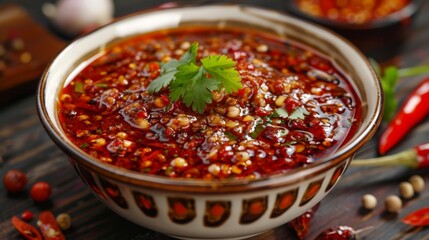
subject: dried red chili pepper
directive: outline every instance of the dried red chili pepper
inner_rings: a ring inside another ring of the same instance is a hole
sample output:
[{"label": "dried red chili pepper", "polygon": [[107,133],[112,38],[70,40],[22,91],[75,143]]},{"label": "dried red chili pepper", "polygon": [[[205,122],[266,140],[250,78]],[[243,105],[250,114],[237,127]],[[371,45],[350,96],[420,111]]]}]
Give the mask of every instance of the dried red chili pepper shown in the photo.
[{"label": "dried red chili pepper", "polygon": [[304,239],[308,232],[310,227],[310,222],[313,217],[319,206],[319,204],[318,204],[311,209],[305,212],[305,213],[291,221],[287,224],[292,228],[293,228],[299,238],[300,239]]},{"label": "dried red chili pepper", "polygon": [[417,169],[429,168],[429,142],[414,147],[410,149],[391,155],[377,158],[369,159],[357,159],[352,161],[351,165],[354,166],[389,166],[389,165],[393,166],[397,165],[404,166]]},{"label": "dried red chili pepper", "polygon": [[382,154],[386,153],[388,151],[406,135],[409,131],[412,128],[426,117],[429,113],[429,78],[426,78],[419,84],[407,98],[401,108],[392,120],[382,135],[379,142],[379,153]]},{"label": "dried red chili pepper", "polygon": [[65,238],[58,224],[54,215],[49,211],[44,211],[40,213],[39,218],[37,224],[40,229],[45,240],[64,240]]},{"label": "dried red chili pepper", "polygon": [[37,229],[31,225],[21,220],[15,216],[13,216],[12,219],[12,223],[15,227],[22,235],[25,239],[30,240],[42,240],[42,237]]},{"label": "dried red chili pepper", "polygon": [[317,236],[315,240],[354,240],[359,239],[359,235],[363,232],[370,230],[374,228],[373,226],[366,227],[358,230],[354,230],[352,227],[346,226],[337,226],[328,229],[324,231]]},{"label": "dried red chili pepper", "polygon": [[317,236],[315,240],[356,240],[356,231],[352,228],[348,226],[337,226],[324,231],[320,234]]},{"label": "dried red chili pepper", "polygon": [[416,226],[429,226],[429,207],[425,208],[423,208],[411,213],[402,219],[402,222],[409,225]]}]

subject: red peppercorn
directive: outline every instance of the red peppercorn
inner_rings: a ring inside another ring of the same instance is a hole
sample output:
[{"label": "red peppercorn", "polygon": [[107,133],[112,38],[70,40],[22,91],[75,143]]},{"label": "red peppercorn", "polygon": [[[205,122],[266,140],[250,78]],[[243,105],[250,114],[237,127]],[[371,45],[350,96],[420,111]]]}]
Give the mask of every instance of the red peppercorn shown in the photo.
[{"label": "red peppercorn", "polygon": [[33,218],[34,217],[32,212],[28,210],[26,210],[22,213],[21,217],[23,220],[28,222],[32,220]]},{"label": "red peppercorn", "polygon": [[44,202],[48,200],[51,194],[51,187],[48,183],[44,182],[36,182],[32,187],[30,191],[30,194],[33,200],[37,202]]},{"label": "red peppercorn", "polygon": [[25,187],[27,180],[26,174],[19,170],[11,169],[13,170],[10,170],[4,175],[3,180],[4,185],[8,192],[15,193],[22,191]]}]

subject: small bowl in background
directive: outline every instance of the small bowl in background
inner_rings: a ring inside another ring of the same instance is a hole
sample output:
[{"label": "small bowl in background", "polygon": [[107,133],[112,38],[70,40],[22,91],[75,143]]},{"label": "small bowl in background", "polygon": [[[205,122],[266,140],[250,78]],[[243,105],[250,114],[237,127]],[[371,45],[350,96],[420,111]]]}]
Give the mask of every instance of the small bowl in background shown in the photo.
[{"label": "small bowl in background", "polygon": [[[382,61],[388,60],[396,54],[406,37],[414,18],[423,4],[425,0],[411,0],[399,10],[391,13],[383,17],[376,18],[368,21],[364,21],[357,23],[335,20],[326,17],[313,15],[301,10],[297,2],[301,0],[292,0],[285,3],[288,12],[298,17],[324,26],[340,34],[345,37],[353,43],[362,51],[367,55],[377,60]],[[326,4],[332,0],[324,1],[313,1],[319,4]]]}]

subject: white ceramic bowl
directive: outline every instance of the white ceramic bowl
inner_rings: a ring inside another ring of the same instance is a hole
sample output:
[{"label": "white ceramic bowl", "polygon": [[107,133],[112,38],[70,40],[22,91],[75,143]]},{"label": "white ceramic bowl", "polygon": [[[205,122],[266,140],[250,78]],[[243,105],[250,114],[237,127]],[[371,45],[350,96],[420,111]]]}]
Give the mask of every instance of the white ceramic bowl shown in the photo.
[{"label": "white ceramic bowl", "polygon": [[[218,239],[239,238],[257,234],[284,224],[298,216],[316,204],[327,195],[346,169],[350,160],[358,149],[370,139],[376,130],[381,120],[380,114],[382,110],[382,91],[376,75],[363,55],[343,39],[317,26],[309,24],[277,12],[251,7],[232,5],[212,5],[148,11],[127,17],[93,32],[75,41],[62,51],[46,71],[40,83],[38,91],[38,108],[41,120],[48,133],[56,143],[69,157],[76,170],[100,200],[118,214],[140,225],[163,233],[181,238],[198,239]],[[357,132],[351,139],[332,154],[329,159],[322,160],[308,166],[293,170],[286,174],[272,176],[251,181],[245,180],[208,181],[191,179],[170,179],[165,177],[146,175],[113,166],[94,159],[72,144],[63,131],[58,120],[56,108],[60,89],[69,81],[85,60],[113,41],[129,36],[161,29],[174,28],[192,24],[216,26],[244,26],[276,34],[283,38],[305,45],[328,57],[349,76],[362,102],[362,115]],[[213,206],[222,206],[225,211],[222,215],[214,218],[210,211]],[[176,215],[177,206],[187,212],[185,217]],[[252,213],[249,209],[258,204],[260,211]]]}]

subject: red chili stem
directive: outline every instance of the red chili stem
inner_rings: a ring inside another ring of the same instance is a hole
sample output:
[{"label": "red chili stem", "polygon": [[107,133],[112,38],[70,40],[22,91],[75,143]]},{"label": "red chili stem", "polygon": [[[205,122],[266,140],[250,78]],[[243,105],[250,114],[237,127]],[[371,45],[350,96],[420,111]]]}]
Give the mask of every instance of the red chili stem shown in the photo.
[{"label": "red chili stem", "polygon": [[419,84],[407,98],[401,108],[397,113],[381,136],[379,143],[379,153],[383,154],[390,150],[394,146],[416,125],[424,119],[429,113],[429,78],[426,78]]}]

